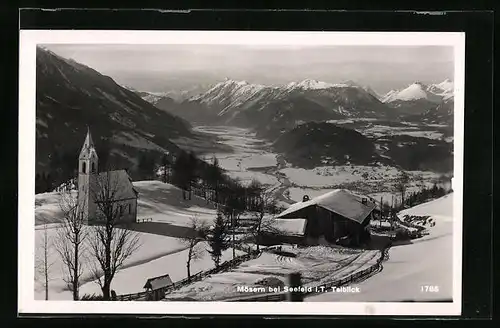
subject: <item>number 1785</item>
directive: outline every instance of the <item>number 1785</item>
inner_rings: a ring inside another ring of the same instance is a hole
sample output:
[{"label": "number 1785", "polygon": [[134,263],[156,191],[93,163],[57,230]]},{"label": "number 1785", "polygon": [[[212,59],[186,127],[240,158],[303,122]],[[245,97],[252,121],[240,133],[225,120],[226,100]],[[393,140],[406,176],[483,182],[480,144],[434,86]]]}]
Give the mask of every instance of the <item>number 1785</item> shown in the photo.
[{"label": "number 1785", "polygon": [[433,285],[422,285],[421,288],[421,292],[439,292],[439,286]]}]

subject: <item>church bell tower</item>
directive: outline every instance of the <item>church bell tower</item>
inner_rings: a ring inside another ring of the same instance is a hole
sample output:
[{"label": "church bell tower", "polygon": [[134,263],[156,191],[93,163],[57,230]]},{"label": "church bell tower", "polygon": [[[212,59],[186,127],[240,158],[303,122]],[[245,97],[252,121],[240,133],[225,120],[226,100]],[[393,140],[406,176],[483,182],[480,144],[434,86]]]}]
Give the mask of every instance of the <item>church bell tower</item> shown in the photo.
[{"label": "church bell tower", "polygon": [[84,217],[85,222],[95,217],[96,210],[96,206],[91,192],[96,183],[96,177],[98,173],[98,156],[91,136],[90,129],[87,127],[87,134],[79,156],[78,171],[78,210]]}]

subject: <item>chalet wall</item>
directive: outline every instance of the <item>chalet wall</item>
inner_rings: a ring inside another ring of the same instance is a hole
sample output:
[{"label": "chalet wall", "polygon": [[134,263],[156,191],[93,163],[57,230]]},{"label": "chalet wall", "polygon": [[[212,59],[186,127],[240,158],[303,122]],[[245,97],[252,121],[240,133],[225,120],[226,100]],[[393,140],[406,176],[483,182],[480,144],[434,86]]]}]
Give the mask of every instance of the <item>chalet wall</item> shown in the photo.
[{"label": "chalet wall", "polygon": [[270,233],[261,233],[258,237],[258,242],[260,245],[269,246],[280,244],[296,244],[300,245],[305,244],[305,239],[303,236],[283,235],[277,235]]}]

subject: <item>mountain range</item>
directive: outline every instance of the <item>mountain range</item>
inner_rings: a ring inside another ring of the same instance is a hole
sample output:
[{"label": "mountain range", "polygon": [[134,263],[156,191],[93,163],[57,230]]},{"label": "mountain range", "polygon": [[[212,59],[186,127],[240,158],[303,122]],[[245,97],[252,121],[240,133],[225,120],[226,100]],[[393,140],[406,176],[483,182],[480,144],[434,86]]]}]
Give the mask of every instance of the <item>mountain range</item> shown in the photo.
[{"label": "mountain range", "polygon": [[179,102],[169,97],[155,97],[146,93],[140,93],[143,98],[150,101],[159,108],[197,124],[217,124],[237,125],[256,129],[259,134],[266,136],[271,132],[273,139],[279,131],[290,129],[303,122],[345,118],[366,118],[421,120],[447,124],[451,119],[453,112],[443,111],[442,108],[453,108],[453,82],[446,80],[438,84],[427,85],[417,82],[399,90],[392,90],[385,95],[381,96],[368,86],[362,86],[352,81],[348,81],[334,84],[311,79],[280,85],[263,85],[227,79],[214,85],[206,91]]},{"label": "mountain range", "polygon": [[273,128],[292,127],[301,121],[332,119],[346,117],[390,117],[394,113],[372,94],[360,86],[351,83],[331,84],[309,79],[280,86],[268,86],[233,80],[228,79],[215,85],[207,91],[175,105],[163,106],[156,102],[157,106],[183,118],[191,122],[207,124],[224,124],[239,125],[247,127],[262,127],[272,122]]},{"label": "mountain range", "polygon": [[36,132],[37,172],[44,171],[56,153],[70,152],[76,166],[80,148],[83,143],[88,126],[98,147],[105,144],[111,148],[110,157],[116,160],[117,165],[129,168],[137,165],[138,152],[151,151],[159,153],[178,150],[178,147],[169,139],[192,136],[189,122],[159,109],[133,92],[119,85],[112,79],[86,66],[59,56],[42,48],[37,48],[36,59],[36,109],[37,113]]}]

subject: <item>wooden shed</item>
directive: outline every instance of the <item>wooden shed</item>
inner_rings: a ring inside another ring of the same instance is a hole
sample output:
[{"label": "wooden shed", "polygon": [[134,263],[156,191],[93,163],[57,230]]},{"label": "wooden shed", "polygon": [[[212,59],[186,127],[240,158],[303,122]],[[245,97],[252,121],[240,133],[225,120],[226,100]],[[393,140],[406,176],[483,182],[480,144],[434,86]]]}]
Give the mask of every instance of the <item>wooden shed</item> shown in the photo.
[{"label": "wooden shed", "polygon": [[173,283],[169,275],[164,275],[148,279],[145,284],[143,288],[150,293],[152,300],[158,301],[165,297],[165,292],[167,288],[173,285]]}]

